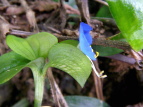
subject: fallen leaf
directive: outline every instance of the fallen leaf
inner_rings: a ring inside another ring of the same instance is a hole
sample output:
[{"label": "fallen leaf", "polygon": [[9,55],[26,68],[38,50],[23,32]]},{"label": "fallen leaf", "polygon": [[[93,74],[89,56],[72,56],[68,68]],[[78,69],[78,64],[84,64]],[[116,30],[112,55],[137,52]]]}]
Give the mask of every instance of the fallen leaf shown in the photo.
[{"label": "fallen leaf", "polygon": [[59,7],[59,4],[55,2],[51,2],[41,1],[37,1],[33,4],[32,9],[37,10],[39,10],[41,12],[46,11],[50,11],[54,10]]},{"label": "fallen leaf", "polygon": [[23,7],[11,6],[13,7],[8,7],[6,10],[6,15],[18,15],[24,13],[24,8]]}]

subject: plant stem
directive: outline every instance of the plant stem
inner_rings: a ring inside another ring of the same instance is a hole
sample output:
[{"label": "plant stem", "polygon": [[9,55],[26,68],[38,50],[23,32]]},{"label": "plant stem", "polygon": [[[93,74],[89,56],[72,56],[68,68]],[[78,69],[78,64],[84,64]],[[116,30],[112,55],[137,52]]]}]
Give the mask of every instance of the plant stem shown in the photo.
[{"label": "plant stem", "polygon": [[44,87],[44,75],[42,74],[40,74],[40,72],[36,70],[34,70],[33,72],[35,87],[35,96],[34,103],[34,107],[41,107],[43,97]]}]

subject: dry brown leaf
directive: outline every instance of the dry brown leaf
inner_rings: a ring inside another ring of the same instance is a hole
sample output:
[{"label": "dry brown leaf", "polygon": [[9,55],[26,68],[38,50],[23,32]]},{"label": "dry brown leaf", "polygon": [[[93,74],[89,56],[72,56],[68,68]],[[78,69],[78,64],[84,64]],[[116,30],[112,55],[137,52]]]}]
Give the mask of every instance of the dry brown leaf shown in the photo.
[{"label": "dry brown leaf", "polygon": [[46,11],[51,11],[57,9],[59,6],[59,4],[54,2],[38,1],[36,1],[32,7],[32,9],[37,10],[41,12]]},{"label": "dry brown leaf", "polygon": [[24,13],[24,11],[23,7],[19,7],[13,6],[12,7],[8,7],[6,10],[6,15],[18,15]]},{"label": "dry brown leaf", "polygon": [[0,4],[0,10],[2,11],[8,7],[6,6],[1,6]]},{"label": "dry brown leaf", "polygon": [[[2,36],[2,38],[5,38],[6,33],[8,33],[9,32],[10,25],[8,23],[0,21],[0,36]],[[0,38],[1,38],[1,37]]]},{"label": "dry brown leaf", "polygon": [[25,14],[24,16],[20,15],[21,16],[16,15],[18,16],[15,15],[12,19],[11,17],[11,23],[18,26],[21,25],[27,25],[28,21],[26,19]]},{"label": "dry brown leaf", "polygon": [[68,29],[64,29],[63,28],[62,33],[69,36],[77,36],[78,35],[77,31],[73,31]]},{"label": "dry brown leaf", "polygon": [[0,43],[0,55],[4,54],[5,52],[5,48],[4,44]]},{"label": "dry brown leaf", "polygon": [[30,25],[35,28],[36,27],[36,23],[35,14],[32,10],[28,10],[26,13],[26,16]]}]

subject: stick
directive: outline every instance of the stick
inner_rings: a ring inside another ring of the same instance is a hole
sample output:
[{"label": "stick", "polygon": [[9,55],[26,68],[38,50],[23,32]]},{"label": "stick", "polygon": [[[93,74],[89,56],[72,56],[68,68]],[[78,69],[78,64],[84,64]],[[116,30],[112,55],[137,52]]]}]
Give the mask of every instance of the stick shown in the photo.
[{"label": "stick", "polygon": [[55,102],[57,107],[68,107],[68,105],[61,92],[53,76],[51,68],[49,68],[47,72],[47,75],[50,83],[51,89],[53,96],[53,98]]}]

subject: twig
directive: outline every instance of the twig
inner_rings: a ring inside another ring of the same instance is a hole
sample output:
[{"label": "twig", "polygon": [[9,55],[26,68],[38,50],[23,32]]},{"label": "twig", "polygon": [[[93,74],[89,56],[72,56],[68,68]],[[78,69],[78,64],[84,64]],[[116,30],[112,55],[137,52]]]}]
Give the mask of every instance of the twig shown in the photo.
[{"label": "twig", "polygon": [[20,0],[20,1],[22,5],[26,12],[27,11],[31,9],[32,8],[30,8],[25,0]]},{"label": "twig", "polygon": [[[130,51],[131,49],[130,45],[126,42],[122,41],[112,40],[108,40],[100,38],[94,38],[93,40],[93,44],[95,45],[99,45],[103,46],[116,48],[121,49],[125,51]],[[134,64],[138,63],[138,65],[142,67],[143,66],[141,58],[139,60],[136,59],[136,57],[132,58],[127,57],[122,55],[114,55],[116,56],[112,55],[114,56],[108,56],[108,58],[110,58],[122,61],[130,64]],[[12,30],[8,33],[11,34],[21,36],[26,37],[30,35],[32,35],[36,33],[23,31],[17,30]],[[78,40],[78,37],[64,36],[59,36],[59,33],[56,37],[60,40]],[[143,57],[140,55],[142,53],[138,54],[141,56],[139,57]]]},{"label": "twig", "polygon": [[[107,47],[111,47],[121,49],[127,51],[127,50],[131,50],[131,47],[127,42],[114,40],[108,40],[100,38],[94,38],[93,41],[93,45],[99,45]],[[78,37],[74,37],[64,36],[57,36],[58,39],[65,40],[73,39],[74,40],[78,40]]]},{"label": "twig", "polygon": [[143,60],[143,52],[139,51],[138,54]]},{"label": "twig", "polygon": [[137,60],[142,60],[142,58],[138,53],[133,50],[130,51],[130,52],[133,57]]},{"label": "twig", "polygon": [[10,3],[6,0],[1,0],[4,6],[10,6]]},{"label": "twig", "polygon": [[140,52],[136,52],[133,50],[132,50],[128,52],[130,52],[130,53],[136,61],[136,68],[140,70],[143,70],[143,54]]},{"label": "twig", "polygon": [[121,54],[115,54],[117,55],[107,56],[105,57],[109,58],[121,61],[134,65],[136,62],[137,61],[133,58],[125,56]]},{"label": "twig", "polygon": [[[94,38],[93,40],[93,44],[96,45],[100,45],[108,47],[112,47],[125,50],[126,51],[127,50],[131,50],[131,48],[129,44],[127,42],[114,40],[108,40],[100,38]],[[20,36],[24,36],[27,35],[28,36],[36,33],[22,31],[21,33],[20,30],[10,30],[12,31],[8,33]],[[78,40],[78,37],[64,36],[56,36],[58,39],[63,40]]]},{"label": "twig", "polygon": [[28,5],[26,1],[24,0],[20,0],[21,3],[26,12],[26,16],[30,25],[32,26],[34,31],[36,32],[40,32],[39,31],[36,21],[35,14],[32,10]]},{"label": "twig", "polygon": [[14,35],[26,37],[32,35],[36,33],[32,32],[29,32],[17,30],[12,30],[8,33],[11,34],[13,34]]},{"label": "twig", "polygon": [[100,0],[95,0],[95,1],[107,6],[109,6],[107,2]]},{"label": "twig", "polygon": [[60,0],[60,16],[61,22],[61,26],[60,30],[63,30],[66,24],[67,20],[67,16],[66,11],[63,0]]},{"label": "twig", "polygon": [[0,15],[0,42],[3,42],[3,40],[5,37],[6,33],[8,33],[10,28],[10,25],[6,19]]},{"label": "twig", "polygon": [[51,68],[48,68],[47,75],[50,83],[51,89],[53,96],[54,101],[55,99],[56,107],[68,107],[68,105],[61,92],[53,76]]},{"label": "twig", "polygon": [[108,40],[100,38],[95,38],[97,39],[93,39],[93,44],[95,45],[99,45],[108,47],[112,47],[124,50],[124,51],[131,50],[131,47],[127,42],[114,40]]},{"label": "twig", "polygon": [[56,32],[56,33],[60,34],[62,33],[58,30],[52,27],[46,26],[44,27],[46,27],[52,31]]},{"label": "twig", "polygon": [[80,15],[80,14],[79,10],[75,9],[71,6],[67,4],[64,5],[67,13],[70,14],[75,14]]},{"label": "twig", "polygon": [[115,20],[113,18],[109,18],[97,17],[93,17],[93,19],[96,19],[104,23],[105,24],[110,26],[117,27]]},{"label": "twig", "polygon": [[[138,70],[143,70],[143,59],[139,58],[139,56],[138,52],[134,52],[133,54],[130,50],[130,54],[134,57],[132,58],[133,57],[128,57],[121,54],[118,54],[110,56],[105,56],[105,57],[113,59],[124,62],[130,64],[134,65],[134,67]],[[137,59],[138,58],[140,59]]]},{"label": "twig", "polygon": [[[97,76],[93,71],[92,75],[93,73],[94,82],[97,96],[98,99],[103,100],[104,100],[104,98],[102,88],[102,80],[101,82],[102,79],[98,77]],[[101,70],[99,69],[97,60],[95,61],[94,62],[94,63],[98,72],[99,71]]]},{"label": "twig", "polygon": [[79,9],[81,16],[81,21],[86,23],[90,25],[90,18],[88,4],[88,0],[76,0],[76,3]]}]

